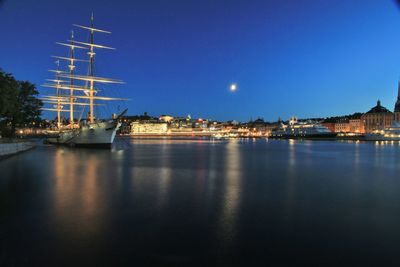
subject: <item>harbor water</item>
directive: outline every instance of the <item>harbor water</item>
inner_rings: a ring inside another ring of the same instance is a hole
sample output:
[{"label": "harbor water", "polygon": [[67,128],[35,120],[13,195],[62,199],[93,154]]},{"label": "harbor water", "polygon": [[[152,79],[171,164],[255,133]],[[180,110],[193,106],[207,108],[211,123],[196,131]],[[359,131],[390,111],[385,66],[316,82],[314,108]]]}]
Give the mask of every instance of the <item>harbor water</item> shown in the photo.
[{"label": "harbor water", "polygon": [[265,139],[235,139],[223,140],[201,139],[118,139],[112,150],[84,149],[40,145],[34,149],[0,161],[0,266],[149,266],[155,264],[161,266],[280,266],[284,265],[329,266],[398,265],[400,244],[400,143],[271,140]]}]

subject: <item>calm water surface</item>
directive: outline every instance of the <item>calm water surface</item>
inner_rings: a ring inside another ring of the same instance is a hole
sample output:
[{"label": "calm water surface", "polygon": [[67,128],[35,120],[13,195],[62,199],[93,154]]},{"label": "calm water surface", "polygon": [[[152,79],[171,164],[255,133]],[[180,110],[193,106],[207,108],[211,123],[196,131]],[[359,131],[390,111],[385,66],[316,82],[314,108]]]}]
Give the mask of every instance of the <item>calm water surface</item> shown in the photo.
[{"label": "calm water surface", "polygon": [[391,144],[297,141],[237,140],[215,141],[205,139],[159,140],[128,139],[130,146],[119,140],[114,150],[72,149],[42,145],[28,152],[0,161],[0,266],[69,266],[73,265],[146,266],[157,264],[161,266],[228,265],[256,266],[281,265],[333,266],[344,265],[400,265],[400,144]]}]

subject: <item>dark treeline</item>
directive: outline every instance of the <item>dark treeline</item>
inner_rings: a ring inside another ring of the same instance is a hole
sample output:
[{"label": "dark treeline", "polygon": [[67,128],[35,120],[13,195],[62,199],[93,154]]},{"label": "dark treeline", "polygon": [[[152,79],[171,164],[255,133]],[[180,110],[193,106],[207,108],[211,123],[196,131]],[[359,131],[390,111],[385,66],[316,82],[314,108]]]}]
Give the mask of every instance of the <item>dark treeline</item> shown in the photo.
[{"label": "dark treeline", "polygon": [[38,92],[35,85],[27,81],[17,81],[12,74],[7,73],[0,69],[0,136],[11,137],[15,134],[16,127],[21,126],[26,126],[40,123],[41,108],[43,105],[42,101],[37,98]]},{"label": "dark treeline", "polygon": [[333,123],[347,121],[353,119],[360,119],[363,114],[364,113],[357,112],[356,113],[349,115],[337,116],[333,117],[329,117],[324,120],[324,122],[329,123]]}]

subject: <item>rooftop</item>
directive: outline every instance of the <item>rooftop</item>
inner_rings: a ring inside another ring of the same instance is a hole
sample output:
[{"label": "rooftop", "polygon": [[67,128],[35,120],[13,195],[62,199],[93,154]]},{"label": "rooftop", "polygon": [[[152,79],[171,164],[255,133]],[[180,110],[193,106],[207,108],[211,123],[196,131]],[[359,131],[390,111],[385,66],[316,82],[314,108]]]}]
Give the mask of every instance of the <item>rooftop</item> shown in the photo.
[{"label": "rooftop", "polygon": [[377,113],[393,113],[390,111],[386,108],[382,106],[381,107],[381,103],[379,99],[377,102],[377,105],[367,112],[366,114]]}]

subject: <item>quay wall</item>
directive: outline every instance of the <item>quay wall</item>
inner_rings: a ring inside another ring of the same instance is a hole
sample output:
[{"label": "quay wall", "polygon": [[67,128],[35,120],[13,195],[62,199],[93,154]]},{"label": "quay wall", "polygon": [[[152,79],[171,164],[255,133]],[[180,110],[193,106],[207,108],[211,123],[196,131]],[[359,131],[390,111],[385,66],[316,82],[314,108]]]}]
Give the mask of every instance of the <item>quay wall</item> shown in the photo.
[{"label": "quay wall", "polygon": [[201,137],[206,136],[212,136],[213,134],[214,133],[206,132],[172,132],[170,133],[133,133],[127,134],[127,136],[134,137],[186,137],[197,136]]},{"label": "quay wall", "polygon": [[31,141],[18,141],[20,142],[0,143],[0,159],[19,153],[33,148],[35,145],[35,143]]}]

